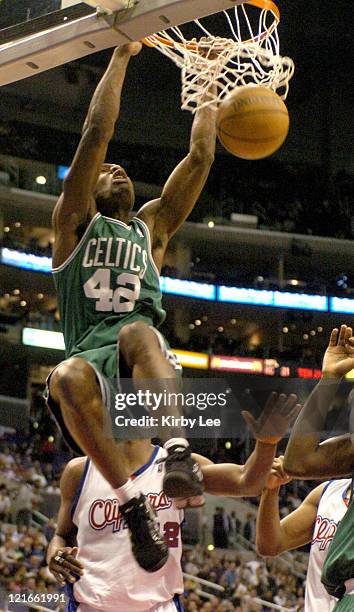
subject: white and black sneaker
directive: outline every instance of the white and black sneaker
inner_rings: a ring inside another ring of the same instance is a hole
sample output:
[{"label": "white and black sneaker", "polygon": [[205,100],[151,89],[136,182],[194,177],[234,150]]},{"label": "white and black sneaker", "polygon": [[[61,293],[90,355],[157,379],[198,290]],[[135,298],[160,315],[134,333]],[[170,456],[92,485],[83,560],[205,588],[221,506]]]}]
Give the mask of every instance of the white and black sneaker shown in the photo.
[{"label": "white and black sneaker", "polygon": [[139,498],[135,497],[121,507],[120,505],[120,511],[123,515],[129,528],[133,554],[139,566],[148,572],[154,572],[160,569],[168,561],[168,548],[159,530],[156,514],[145,496],[142,493]]},{"label": "white and black sneaker", "polygon": [[162,460],[165,464],[165,475],[163,481],[163,489],[167,496],[171,498],[186,498],[200,496],[203,494],[205,488],[202,471],[198,462],[192,458],[190,448],[177,445],[168,448],[168,456]]}]

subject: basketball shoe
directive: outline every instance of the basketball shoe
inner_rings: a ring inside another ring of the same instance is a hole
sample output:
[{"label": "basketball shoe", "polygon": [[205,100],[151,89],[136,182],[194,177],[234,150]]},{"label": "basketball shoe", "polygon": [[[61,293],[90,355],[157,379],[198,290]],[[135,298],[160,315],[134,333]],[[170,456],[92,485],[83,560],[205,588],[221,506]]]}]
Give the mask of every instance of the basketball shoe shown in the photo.
[{"label": "basketball shoe", "polygon": [[199,463],[192,458],[190,448],[180,445],[175,445],[167,449],[168,454],[166,458],[159,460],[165,463],[165,473],[163,481],[163,490],[170,498],[183,498],[198,497],[203,494],[205,487],[202,472]]},{"label": "basketball shoe", "polygon": [[157,521],[157,516],[145,496],[142,493],[139,497],[135,497],[130,500],[120,508],[129,528],[133,554],[139,566],[148,572],[154,572],[160,569],[168,560],[168,548],[163,539],[160,533]]}]

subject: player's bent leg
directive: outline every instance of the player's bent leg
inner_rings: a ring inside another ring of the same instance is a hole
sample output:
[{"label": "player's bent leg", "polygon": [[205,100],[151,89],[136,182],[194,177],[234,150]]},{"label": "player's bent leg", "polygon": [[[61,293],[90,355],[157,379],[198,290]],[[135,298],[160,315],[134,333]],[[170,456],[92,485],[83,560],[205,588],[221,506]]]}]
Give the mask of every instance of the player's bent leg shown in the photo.
[{"label": "player's bent leg", "polygon": [[161,350],[161,346],[155,329],[141,321],[137,321],[126,325],[121,330],[119,334],[119,347],[130,370],[134,379],[149,379],[154,380],[176,378],[175,370]]},{"label": "player's bent leg", "polygon": [[120,503],[120,510],[127,522],[130,532],[133,553],[138,564],[147,571],[154,572],[161,568],[168,560],[168,549],[160,533],[156,516],[145,496],[134,497],[122,450],[118,444],[107,436],[104,431],[104,413],[106,409],[103,403],[95,371],[84,359],[73,357],[59,365],[53,372],[48,382],[50,402],[58,407],[60,418],[79,448],[92,459],[96,466],[115,491]]},{"label": "player's bent leg", "polygon": [[59,408],[66,428],[74,439],[78,447],[93,460],[104,477],[114,489],[123,485],[129,477],[124,466],[124,459],[120,447],[104,433],[104,415],[106,409],[102,401],[100,390],[94,370],[84,359],[72,357],[61,364],[54,370],[49,380],[49,392],[52,399]]},{"label": "player's bent leg", "polygon": [[[175,370],[167,357],[168,353],[163,344],[163,338],[157,330],[143,322],[134,322],[123,327],[119,335],[119,347],[124,357],[126,363],[132,372],[134,383],[139,387],[142,381],[147,380],[154,386],[153,392],[163,392],[167,385],[171,392],[177,395],[181,391],[178,387]],[[204,486],[202,472],[199,465],[192,457],[188,443],[185,438],[185,431],[181,426],[175,429],[162,432],[168,454],[165,463],[165,475],[163,485],[163,489],[168,496],[174,498],[197,498],[190,504],[197,506],[203,505],[204,501],[202,497]],[[178,419],[183,413],[177,404],[162,406],[164,414]]]}]

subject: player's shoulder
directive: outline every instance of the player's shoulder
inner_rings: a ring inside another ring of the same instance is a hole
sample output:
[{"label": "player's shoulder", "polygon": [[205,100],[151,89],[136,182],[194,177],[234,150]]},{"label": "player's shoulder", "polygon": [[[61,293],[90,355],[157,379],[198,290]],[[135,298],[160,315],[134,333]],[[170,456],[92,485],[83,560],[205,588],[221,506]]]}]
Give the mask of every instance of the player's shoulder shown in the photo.
[{"label": "player's shoulder", "polygon": [[331,481],[327,481],[322,483],[321,483],[317,486],[309,493],[305,499],[305,502],[314,506],[318,507],[320,501],[323,494],[328,487],[331,483]]},{"label": "player's shoulder", "polygon": [[70,498],[75,496],[78,487],[85,468],[87,457],[78,457],[69,461],[65,467],[62,474],[60,482],[60,487],[63,497]]}]

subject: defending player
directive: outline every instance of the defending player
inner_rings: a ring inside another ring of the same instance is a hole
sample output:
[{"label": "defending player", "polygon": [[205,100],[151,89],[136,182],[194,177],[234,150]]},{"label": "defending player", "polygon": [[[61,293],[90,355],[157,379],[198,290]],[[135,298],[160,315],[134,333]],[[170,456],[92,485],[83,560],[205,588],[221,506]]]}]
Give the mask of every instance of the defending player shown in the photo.
[{"label": "defending player", "polygon": [[[343,376],[354,369],[354,339],[351,326],[342,325],[340,329],[333,329],[330,338],[329,345],[324,356],[321,380],[312,393],[294,426],[285,455],[284,468],[288,474],[301,478],[328,478],[353,475],[354,469],[354,443],[352,434],[338,436],[321,443],[326,419],[330,406]],[[352,494],[347,512],[338,528],[328,552],[322,575],[322,581],[329,593],[341,599],[335,606],[336,611],[350,611],[354,609],[354,495]]]},{"label": "defending player", "polygon": [[[84,458],[73,459],[66,467],[61,480],[61,503],[56,534],[49,546],[47,560],[58,581],[71,585],[71,610],[75,610],[74,599],[82,612],[136,612],[143,611],[174,612],[181,609],[175,595],[183,592],[183,582],[180,562],[182,550],[180,528],[184,515],[164,493],[162,488],[167,450],[151,445],[149,440],[124,443],[126,467],[133,476],[133,487],[147,495],[158,514],[160,525],[170,552],[168,563],[154,575],[153,579],[139,568],[132,556],[124,520],[120,513],[119,505],[110,486],[92,463]],[[194,457],[201,463],[207,491],[212,494],[233,496],[258,495],[265,481],[273,460],[277,443],[285,433],[297,412],[296,397],[272,394],[262,415],[256,421],[248,412],[246,417],[257,440],[255,450],[244,465],[226,464],[213,465],[211,461],[198,455]]]},{"label": "defending player", "polygon": [[[169,360],[162,336],[156,329],[166,317],[161,304],[159,276],[168,241],[192,210],[206,181],[213,159],[215,147],[215,111],[203,109],[196,113],[192,129],[189,153],[174,171],[166,183],[160,198],[146,204],[133,219],[129,220],[134,201],[133,185],[125,170],[119,165],[103,164],[119,112],[121,92],[129,59],[140,51],[141,43],[131,43],[115,50],[108,68],[94,94],[84,126],[81,140],[53,215],[55,237],[53,269],[68,359],[54,369],[48,380],[49,393],[48,404],[71,447],[77,452],[88,455],[111,486],[131,529],[138,520],[145,523],[145,530],[139,530],[139,539],[132,531],[133,551],[138,562],[148,571],[155,571],[166,561],[168,551],[158,535],[151,512],[144,498],[137,493],[124,468],[124,457],[121,449],[103,433],[103,417],[108,399],[114,392],[110,381],[124,372],[136,381],[175,379],[175,371]],[[170,496],[180,495],[182,490],[191,496],[199,496],[203,490],[201,471],[191,457],[187,442],[178,430],[166,444],[168,454],[164,487]]]},{"label": "defending player", "polygon": [[311,546],[306,582],[305,605],[305,612],[331,612],[336,604],[337,599],[329,595],[321,582],[321,573],[328,550],[339,524],[347,510],[349,503],[351,479],[345,479],[335,480],[323,483],[310,492],[298,508],[281,520],[279,513],[279,492],[281,485],[287,484],[291,479],[284,471],[282,455],[274,460],[271,472],[262,493],[257,518],[257,528],[256,543],[259,554],[266,556],[276,556],[283,552],[301,547],[310,542]]}]

